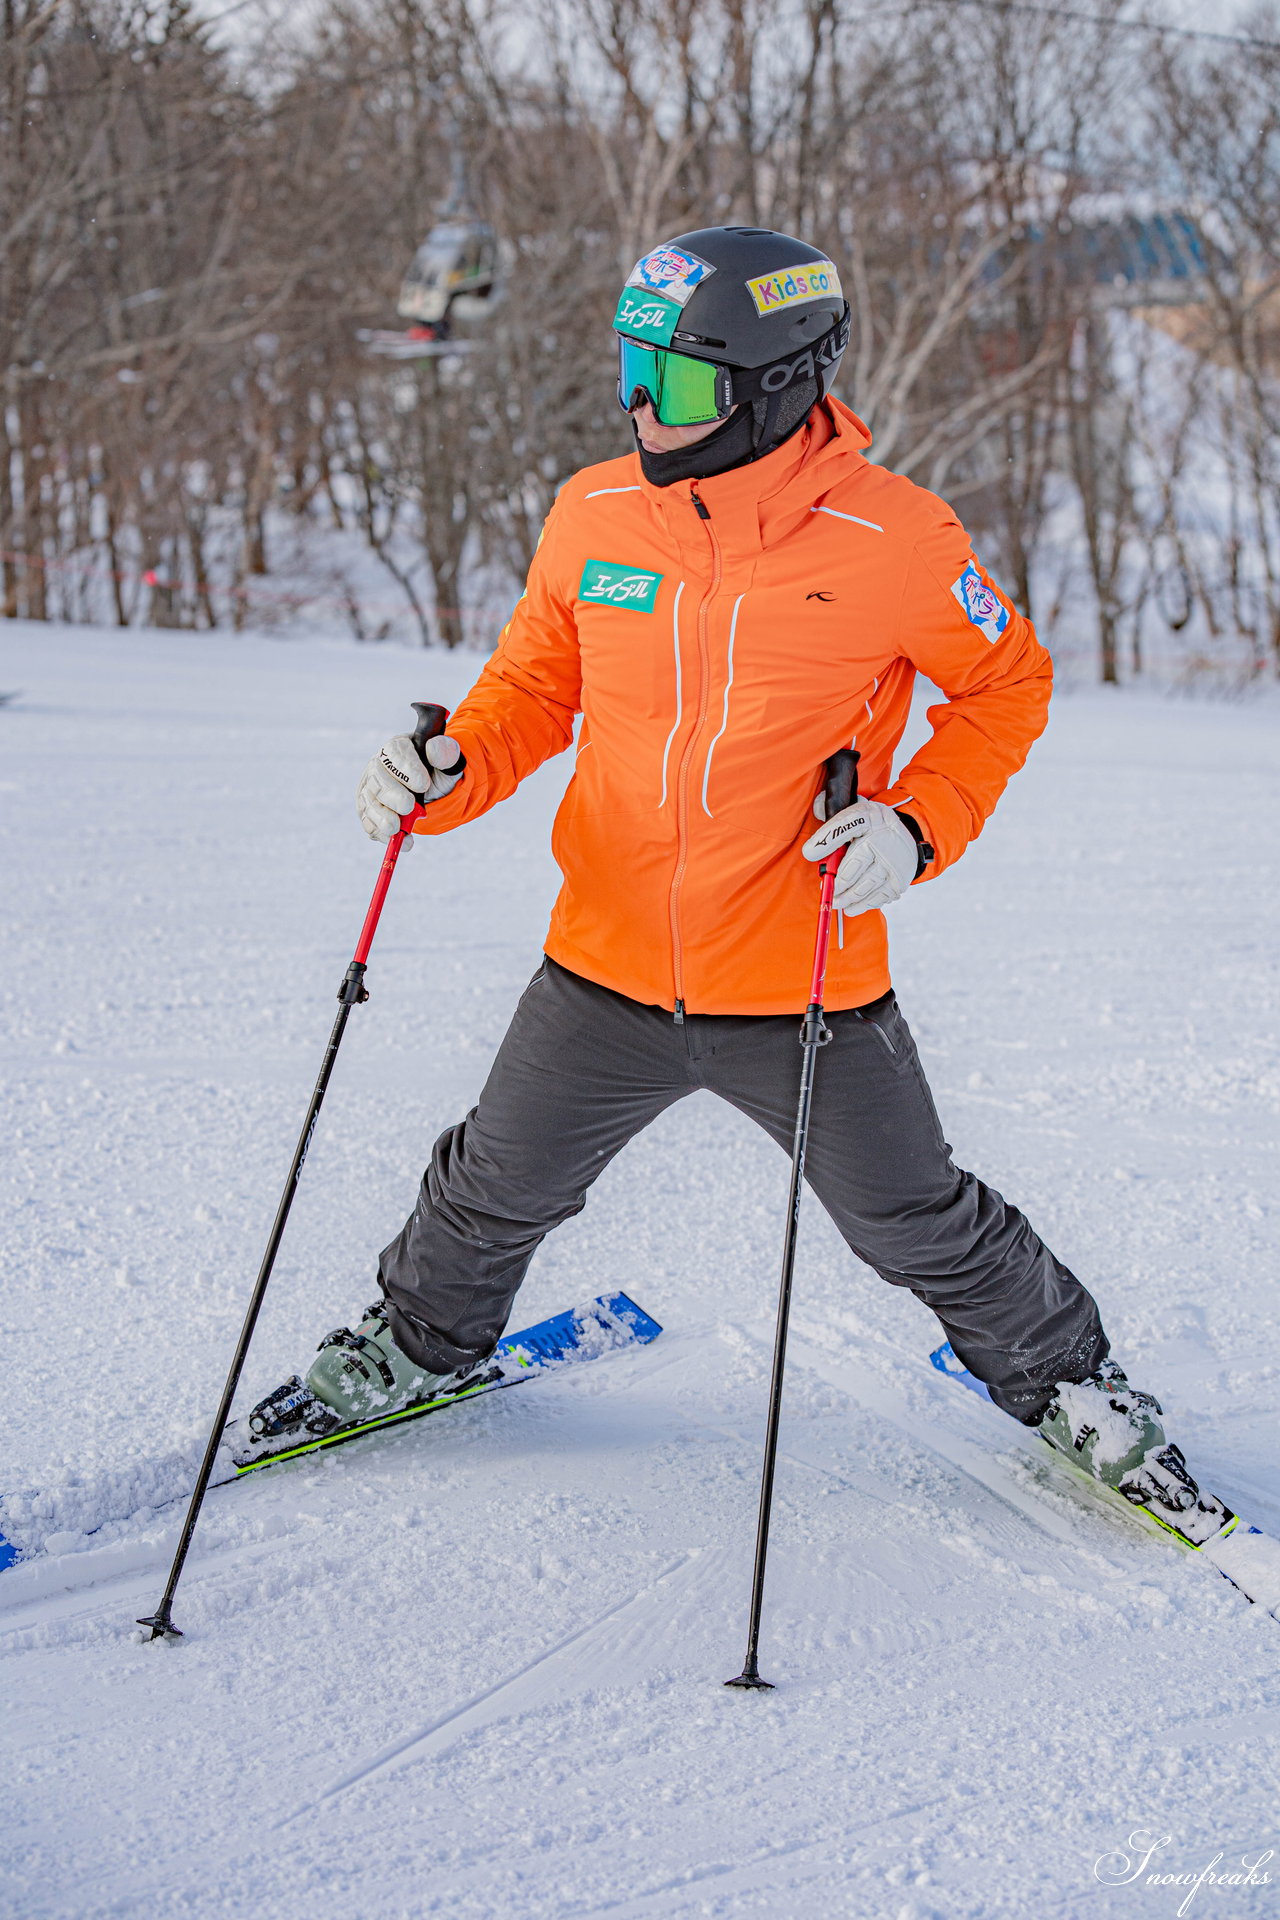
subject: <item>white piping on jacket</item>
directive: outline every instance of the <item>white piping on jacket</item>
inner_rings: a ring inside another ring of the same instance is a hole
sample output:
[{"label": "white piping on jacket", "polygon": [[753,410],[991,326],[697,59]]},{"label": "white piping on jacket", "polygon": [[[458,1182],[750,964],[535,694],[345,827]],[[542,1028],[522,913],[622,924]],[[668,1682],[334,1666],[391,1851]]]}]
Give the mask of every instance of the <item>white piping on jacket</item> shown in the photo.
[{"label": "white piping on jacket", "polygon": [[628,493],[641,490],[638,485],[623,487],[617,487],[594,490],[585,495],[583,499],[590,499],[604,495]]},{"label": "white piping on jacket", "polygon": [[682,719],[682,675],[678,618],[679,607],[685,584],[682,579],[677,586],[673,606],[673,640],[675,660],[676,695],[676,718],[666,741],[662,758],[662,787],[659,808],[665,807],[667,796],[667,778],[669,753]]},{"label": "white piping on jacket", "polygon": [[812,506],[809,511],[820,513],[825,513],[879,532],[884,532],[884,528],[878,524],[854,515],[822,506]]},{"label": "white piping on jacket", "polygon": [[728,647],[728,674],[724,694],[721,727],[709,745],[702,786],[701,802],[704,812],[710,817],[714,817],[707,803],[710,773],[715,747],[727,728],[730,691],[733,685],[734,671],[734,647],[739,609],[746,594],[740,594],[735,601],[732,613]]}]

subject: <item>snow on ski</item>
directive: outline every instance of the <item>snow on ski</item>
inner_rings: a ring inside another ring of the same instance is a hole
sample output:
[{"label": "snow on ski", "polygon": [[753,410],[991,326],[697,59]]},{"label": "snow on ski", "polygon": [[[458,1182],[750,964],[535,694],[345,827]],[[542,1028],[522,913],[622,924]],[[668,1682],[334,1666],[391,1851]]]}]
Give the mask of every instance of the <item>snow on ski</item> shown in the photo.
[{"label": "snow on ski", "polygon": [[[392,1428],[493,1391],[514,1386],[571,1363],[593,1359],[630,1345],[651,1343],[663,1327],[622,1292],[607,1294],[502,1338],[484,1366],[452,1392],[393,1413],[300,1442],[288,1436],[272,1450],[250,1441],[242,1421],[233,1421],[226,1430],[211,1486],[235,1484],[249,1474]],[[0,1496],[0,1572],[41,1552],[52,1530],[54,1502],[46,1494]],[[125,1519],[134,1508],[98,1512],[91,1526],[81,1525],[80,1532],[91,1534],[112,1520]],[[188,1488],[180,1487],[168,1494],[168,1499],[183,1498]]]},{"label": "snow on ski", "polygon": [[[1248,1599],[1280,1620],[1280,1541],[1239,1516],[1216,1496],[1203,1494],[1194,1514],[1185,1516],[1186,1532],[1163,1519],[1148,1506],[1132,1503],[1091,1475],[1082,1474],[1090,1488],[1120,1510],[1143,1519],[1185,1549],[1201,1554]],[[966,1368],[947,1341],[929,1354],[931,1364],[946,1377],[990,1402],[987,1386]],[[1073,1463],[1055,1447],[1053,1455],[1069,1468]]]}]

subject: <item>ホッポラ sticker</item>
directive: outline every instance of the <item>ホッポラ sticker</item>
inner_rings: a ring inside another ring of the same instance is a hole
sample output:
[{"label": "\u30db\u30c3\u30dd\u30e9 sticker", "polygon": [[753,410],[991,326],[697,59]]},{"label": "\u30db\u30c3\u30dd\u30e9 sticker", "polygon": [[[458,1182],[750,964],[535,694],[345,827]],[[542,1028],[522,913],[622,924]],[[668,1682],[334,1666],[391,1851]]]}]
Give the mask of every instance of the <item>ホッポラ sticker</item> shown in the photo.
[{"label": "\u30db\u30c3\u30dd\u30e9 sticker", "polygon": [[837,269],[830,261],[822,260],[772,272],[747,281],[746,285],[759,315],[765,316],[819,297],[844,298]]},{"label": "\u30db\u30c3\u30dd\u30e9 sticker", "polygon": [[582,573],[578,594],[580,601],[649,613],[653,610],[663,575],[623,564],[588,560]]},{"label": "\u30db\u30c3\u30dd\u30e9 sticker", "polygon": [[951,591],[970,622],[982,632],[989,642],[993,643],[999,639],[1009,621],[1009,612],[994,590],[984,581],[975,563],[970,563],[953,584]]},{"label": "\u30db\u30c3\u30dd\u30e9 sticker", "polygon": [[634,290],[629,287],[624,289],[614,317],[614,329],[657,346],[667,346],[682,315],[681,305],[663,295]]},{"label": "\u30db\u30c3\u30dd\u30e9 sticker", "polygon": [[663,295],[683,307],[698,284],[714,273],[715,269],[711,264],[675,246],[662,246],[639,259],[626,284]]}]

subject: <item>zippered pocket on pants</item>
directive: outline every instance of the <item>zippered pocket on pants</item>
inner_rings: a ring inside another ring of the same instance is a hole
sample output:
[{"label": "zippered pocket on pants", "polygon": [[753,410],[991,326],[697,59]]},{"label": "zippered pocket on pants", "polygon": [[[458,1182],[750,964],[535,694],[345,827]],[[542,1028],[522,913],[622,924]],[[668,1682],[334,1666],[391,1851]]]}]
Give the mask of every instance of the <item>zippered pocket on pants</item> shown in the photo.
[{"label": "zippered pocket on pants", "polygon": [[898,1051],[883,1028],[874,1020],[855,1009],[856,1016],[863,1025],[870,1028],[878,1037],[884,1045],[892,1058],[896,1060],[899,1056]]}]

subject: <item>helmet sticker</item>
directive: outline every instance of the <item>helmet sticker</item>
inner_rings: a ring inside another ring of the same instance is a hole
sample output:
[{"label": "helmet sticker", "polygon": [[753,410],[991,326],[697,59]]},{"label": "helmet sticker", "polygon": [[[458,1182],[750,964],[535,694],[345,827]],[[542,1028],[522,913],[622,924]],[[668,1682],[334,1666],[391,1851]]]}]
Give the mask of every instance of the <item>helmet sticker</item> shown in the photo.
[{"label": "helmet sticker", "polygon": [[820,260],[777,271],[748,280],[746,284],[754,302],[758,315],[764,317],[809,300],[822,297],[844,299],[837,269],[830,261]]},{"label": "helmet sticker", "polygon": [[628,285],[620,298],[613,322],[614,329],[657,346],[667,346],[682,315],[682,307],[672,299],[659,294],[634,293]]},{"label": "helmet sticker", "polygon": [[711,264],[677,247],[668,245],[656,248],[638,261],[626,284],[666,296],[683,308],[697,285],[716,271]]}]

